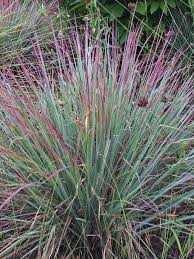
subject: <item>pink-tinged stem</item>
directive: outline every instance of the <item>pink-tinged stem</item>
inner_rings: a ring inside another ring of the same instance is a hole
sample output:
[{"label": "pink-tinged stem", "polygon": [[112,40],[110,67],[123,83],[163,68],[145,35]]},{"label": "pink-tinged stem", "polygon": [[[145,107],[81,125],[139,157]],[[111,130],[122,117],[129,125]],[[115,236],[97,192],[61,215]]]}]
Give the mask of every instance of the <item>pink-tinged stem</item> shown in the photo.
[{"label": "pink-tinged stem", "polygon": [[26,184],[24,185],[19,188],[14,192],[7,198],[5,200],[0,206],[0,210],[2,210],[10,201],[11,203],[11,201],[17,194],[18,193],[25,188],[28,188],[26,187],[30,186],[30,184]]},{"label": "pink-tinged stem", "polygon": [[41,112],[41,116],[44,121],[46,124],[48,129],[51,133],[51,135],[53,131],[54,132],[58,140],[59,140],[63,147],[65,152],[68,153],[70,147],[66,142],[65,144],[65,140],[64,140],[62,135],[58,130],[52,123],[49,119],[43,112],[42,110]]},{"label": "pink-tinged stem", "polygon": [[19,0],[1,0],[0,3],[0,7],[1,9],[5,9],[5,10],[10,12],[18,8],[19,2]]},{"label": "pink-tinged stem", "polygon": [[51,180],[52,179],[56,176],[61,172],[65,170],[65,168],[61,168],[59,169],[55,172],[52,174],[48,176],[47,180]]}]

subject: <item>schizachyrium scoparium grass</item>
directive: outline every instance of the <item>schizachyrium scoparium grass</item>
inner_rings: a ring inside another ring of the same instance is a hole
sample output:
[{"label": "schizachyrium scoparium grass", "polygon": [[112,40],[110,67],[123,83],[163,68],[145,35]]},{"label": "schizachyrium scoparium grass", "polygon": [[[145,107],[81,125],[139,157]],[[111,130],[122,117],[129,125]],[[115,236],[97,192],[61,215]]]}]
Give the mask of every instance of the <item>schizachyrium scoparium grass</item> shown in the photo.
[{"label": "schizachyrium scoparium grass", "polygon": [[10,64],[12,59],[16,57],[20,53],[25,53],[31,49],[31,41],[33,40],[35,31],[40,36],[43,42],[47,38],[49,34],[48,19],[48,13],[50,17],[51,17],[56,9],[56,1],[49,1],[51,2],[45,1],[45,3],[41,5],[39,1],[26,0],[22,1],[15,0],[7,1],[2,0],[0,4],[0,66],[4,67],[8,64]]},{"label": "schizachyrium scoparium grass", "polygon": [[[168,33],[164,42],[157,38],[154,47],[146,54],[139,49],[140,28],[130,32],[123,52],[118,46],[114,36],[105,33],[94,40],[86,27],[84,35],[75,29],[64,38],[53,33],[52,49],[49,53],[41,49],[38,38],[34,47],[34,53],[28,58],[18,57],[19,67],[14,71],[8,69],[1,72],[0,93],[1,117],[0,154],[0,188],[1,213],[0,222],[0,257],[26,258],[30,255],[39,258],[72,258],[77,255],[81,258],[167,258],[170,252],[165,239],[165,233],[178,230],[181,234],[180,242],[176,239],[179,251],[187,238],[193,234],[193,218],[192,211],[193,195],[193,179],[194,153],[192,148],[193,134],[193,77],[187,73],[188,68],[181,64],[181,56],[177,53],[172,59],[169,53],[169,42],[172,35]],[[184,254],[189,256],[191,245]]]}]

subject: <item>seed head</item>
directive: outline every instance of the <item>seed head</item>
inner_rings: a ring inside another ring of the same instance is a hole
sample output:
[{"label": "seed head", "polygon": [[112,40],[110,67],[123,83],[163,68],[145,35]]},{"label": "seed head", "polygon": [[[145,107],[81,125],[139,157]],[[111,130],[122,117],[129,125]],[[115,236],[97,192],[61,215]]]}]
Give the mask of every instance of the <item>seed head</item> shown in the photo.
[{"label": "seed head", "polygon": [[134,10],[136,7],[136,3],[134,3],[130,2],[129,4],[128,2],[128,8],[132,10]]},{"label": "seed head", "polygon": [[139,97],[137,104],[139,107],[146,107],[148,103],[148,101],[146,97],[142,96],[143,97]]}]

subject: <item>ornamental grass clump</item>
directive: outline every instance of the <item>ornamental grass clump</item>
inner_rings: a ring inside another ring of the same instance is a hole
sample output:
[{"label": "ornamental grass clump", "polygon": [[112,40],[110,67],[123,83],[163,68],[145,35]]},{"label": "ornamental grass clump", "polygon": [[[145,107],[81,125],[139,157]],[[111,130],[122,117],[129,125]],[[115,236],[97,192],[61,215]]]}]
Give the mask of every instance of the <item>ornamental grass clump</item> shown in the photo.
[{"label": "ornamental grass clump", "polygon": [[34,32],[40,35],[42,40],[45,40],[45,38],[48,38],[48,14],[52,14],[55,9],[52,1],[43,5],[38,4],[38,1],[29,1],[26,0],[22,1],[15,0],[11,1],[3,1],[0,4],[0,68],[5,67],[5,65],[10,64],[13,58],[14,58],[20,53],[28,52],[31,47],[31,42],[34,37]]},{"label": "ornamental grass clump", "polygon": [[169,43],[172,33],[168,33],[164,42],[159,37],[147,53],[139,47],[140,28],[130,31],[123,51],[118,47],[115,36],[105,32],[94,40],[86,24],[85,33],[79,33],[76,28],[64,38],[61,31],[60,38],[53,32],[53,40],[49,43],[52,51],[48,53],[41,49],[37,36],[30,59],[19,56],[17,71],[5,70],[0,75],[0,194],[0,258],[91,258],[169,258],[174,252],[188,259],[192,251],[194,223],[193,206],[194,153],[193,146],[193,129],[194,107],[193,76],[188,74],[188,67],[182,65],[180,52],[171,59]]}]

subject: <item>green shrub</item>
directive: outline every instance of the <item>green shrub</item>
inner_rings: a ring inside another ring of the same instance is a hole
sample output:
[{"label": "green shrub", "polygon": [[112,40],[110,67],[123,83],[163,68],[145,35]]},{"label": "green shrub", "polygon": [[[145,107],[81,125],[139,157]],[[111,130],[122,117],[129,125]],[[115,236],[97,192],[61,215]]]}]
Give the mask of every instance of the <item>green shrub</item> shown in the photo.
[{"label": "green shrub", "polygon": [[132,22],[143,21],[144,25],[143,30],[147,37],[151,32],[155,30],[160,22],[160,32],[165,32],[169,30],[171,26],[171,22],[168,22],[173,20],[172,14],[176,9],[180,9],[180,12],[184,14],[187,13],[190,17],[192,19],[194,13],[193,8],[194,5],[191,0],[180,1],[176,0],[143,0],[137,1],[115,0],[87,0],[89,1],[79,0],[75,1],[63,0],[63,5],[73,18],[74,16],[82,18],[89,14],[92,28],[96,28],[97,24],[101,21],[109,19],[109,24],[113,22],[117,22],[120,43],[123,44],[126,40],[128,33],[129,22],[131,19],[131,15],[134,14],[135,18]]}]

